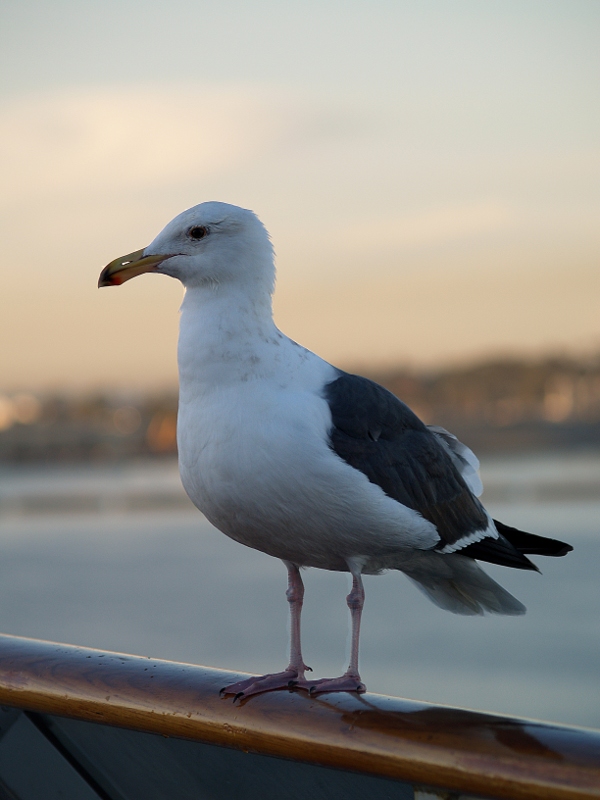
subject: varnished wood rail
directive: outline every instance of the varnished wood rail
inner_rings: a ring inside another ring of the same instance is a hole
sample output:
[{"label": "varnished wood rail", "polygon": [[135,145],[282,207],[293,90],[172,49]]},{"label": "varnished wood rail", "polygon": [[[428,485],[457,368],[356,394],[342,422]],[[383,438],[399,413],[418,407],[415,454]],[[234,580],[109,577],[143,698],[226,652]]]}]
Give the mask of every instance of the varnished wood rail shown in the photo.
[{"label": "varnished wood rail", "polygon": [[314,699],[300,691],[277,691],[235,703],[218,695],[221,687],[238,679],[241,675],[208,668],[0,634],[0,704],[8,706],[220,745],[237,749],[496,798],[562,800],[600,797],[600,732],[432,705],[371,694],[323,695]]}]

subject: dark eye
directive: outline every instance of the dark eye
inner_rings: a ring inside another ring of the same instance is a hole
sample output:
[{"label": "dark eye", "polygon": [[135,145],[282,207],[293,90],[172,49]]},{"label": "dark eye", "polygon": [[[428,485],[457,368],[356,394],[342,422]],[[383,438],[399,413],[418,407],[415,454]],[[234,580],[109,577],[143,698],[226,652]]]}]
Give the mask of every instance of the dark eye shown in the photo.
[{"label": "dark eye", "polygon": [[209,231],[208,227],[200,226],[194,226],[188,231],[188,235],[191,239],[195,240],[199,240],[203,238],[208,235]]}]

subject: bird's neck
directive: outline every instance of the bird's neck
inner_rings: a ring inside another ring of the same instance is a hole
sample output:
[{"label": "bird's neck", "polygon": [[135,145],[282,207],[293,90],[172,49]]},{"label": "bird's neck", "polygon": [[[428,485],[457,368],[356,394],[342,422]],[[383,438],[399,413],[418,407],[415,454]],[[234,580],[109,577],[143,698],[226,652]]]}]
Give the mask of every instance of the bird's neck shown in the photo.
[{"label": "bird's neck", "polygon": [[258,374],[269,368],[282,335],[277,329],[273,321],[271,299],[269,292],[228,285],[188,287],[181,309],[181,317],[178,356],[181,392],[188,390],[196,393],[207,388],[234,382],[250,380]]}]

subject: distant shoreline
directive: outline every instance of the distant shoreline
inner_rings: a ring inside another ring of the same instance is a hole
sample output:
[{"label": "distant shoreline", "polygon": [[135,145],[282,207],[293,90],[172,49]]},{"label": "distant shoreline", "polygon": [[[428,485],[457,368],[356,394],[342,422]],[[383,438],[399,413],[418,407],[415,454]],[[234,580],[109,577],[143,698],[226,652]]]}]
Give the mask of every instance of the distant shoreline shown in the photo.
[{"label": "distant shoreline", "polygon": [[[364,374],[385,386],[409,406],[427,423],[446,427],[479,455],[600,450],[600,358],[599,354],[586,359],[553,356],[537,360],[499,359],[427,373],[399,368],[383,372],[363,370]],[[158,393],[39,394],[23,391],[0,395],[0,464],[120,463],[142,458],[167,458],[176,455],[177,389]]]}]

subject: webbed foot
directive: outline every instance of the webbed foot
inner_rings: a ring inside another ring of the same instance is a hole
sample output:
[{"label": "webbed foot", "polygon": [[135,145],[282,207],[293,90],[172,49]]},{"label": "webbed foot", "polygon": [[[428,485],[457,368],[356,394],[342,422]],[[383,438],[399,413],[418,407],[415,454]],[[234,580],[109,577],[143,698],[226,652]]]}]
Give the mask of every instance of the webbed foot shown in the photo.
[{"label": "webbed foot", "polygon": [[337,678],[326,678],[313,681],[307,680],[296,681],[293,685],[297,688],[305,689],[310,695],[314,695],[332,692],[356,692],[361,694],[366,692],[366,686],[361,680],[359,674],[347,673]]},{"label": "webbed foot", "polygon": [[[291,689],[300,676],[298,670],[294,669],[288,669],[283,672],[263,675],[264,676],[254,676],[227,686],[220,690],[221,696],[233,694],[235,700],[270,691],[287,688]],[[304,680],[303,674],[300,679]]]}]

